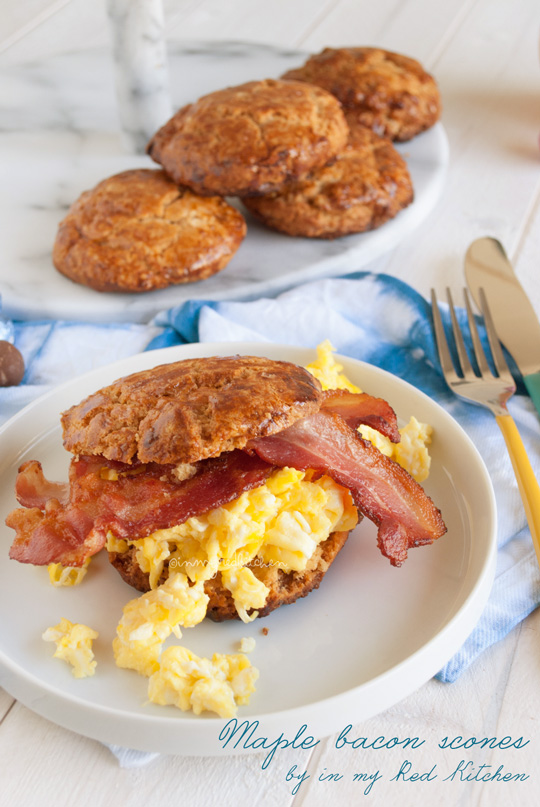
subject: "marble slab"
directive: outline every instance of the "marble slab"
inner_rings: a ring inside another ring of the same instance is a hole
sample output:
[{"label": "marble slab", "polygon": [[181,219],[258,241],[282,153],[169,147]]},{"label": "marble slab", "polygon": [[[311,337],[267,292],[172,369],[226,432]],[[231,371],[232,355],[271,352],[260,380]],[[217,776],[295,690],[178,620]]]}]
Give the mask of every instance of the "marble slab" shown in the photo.
[{"label": "marble slab", "polygon": [[[246,214],[249,234],[229,265],[212,279],[144,294],[102,294],[73,283],[55,271],[50,257],[58,223],[78,195],[112,173],[136,167],[156,167],[149,157],[134,154],[121,134],[114,88],[114,73],[111,53],[103,48],[58,55],[41,61],[0,72],[0,84],[4,101],[0,117],[0,155],[3,166],[3,181],[0,187],[0,219],[2,223],[0,282],[2,313],[12,319],[55,318],[91,321],[147,321],[159,311],[190,299],[248,299],[274,293],[311,279],[354,272],[396,245],[430,213],[444,186],[448,156],[447,138],[441,124],[399,148],[409,165],[415,189],[415,201],[411,206],[378,230],[331,241],[291,238],[265,229]],[[171,44],[168,55],[172,100],[175,108],[213,90],[250,80],[276,76],[305,60],[305,53],[244,42]]]}]

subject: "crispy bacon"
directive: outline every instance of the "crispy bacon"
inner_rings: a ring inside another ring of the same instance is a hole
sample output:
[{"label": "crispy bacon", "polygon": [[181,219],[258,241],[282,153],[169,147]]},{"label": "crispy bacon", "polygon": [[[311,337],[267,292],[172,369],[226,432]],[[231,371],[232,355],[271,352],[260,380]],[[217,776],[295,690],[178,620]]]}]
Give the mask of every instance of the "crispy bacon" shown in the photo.
[{"label": "crispy bacon", "polygon": [[396,414],[388,402],[383,399],[374,397],[366,393],[355,393],[342,389],[326,390],[322,406],[323,410],[335,412],[353,428],[357,428],[361,424],[370,426],[396,443],[400,441],[400,435],[397,424]]},{"label": "crispy bacon", "polygon": [[289,465],[301,470],[311,468],[325,472],[341,485],[349,488],[360,511],[378,526],[378,544],[381,551],[394,566],[400,566],[407,556],[408,548],[430,543],[447,531],[440,513],[418,483],[399,465],[385,456],[333,412],[321,410],[317,413],[298,421],[288,428],[274,435],[249,441],[248,448],[272,465],[281,466]]},{"label": "crispy bacon", "polygon": [[69,483],[62,483],[50,482],[44,477],[41,464],[36,461],[28,461],[21,466],[15,484],[15,493],[17,500],[22,506],[27,508],[36,507],[40,509],[44,509],[48,500],[55,499],[65,505],[69,500]]},{"label": "crispy bacon", "polygon": [[[40,506],[17,509],[8,515],[5,523],[17,531],[9,556],[19,561],[41,565],[56,562],[77,566],[104,547],[109,529],[118,537],[134,539],[144,537],[159,529],[163,529],[182,523],[192,516],[197,515],[236,499],[242,492],[264,484],[273,467],[256,456],[250,456],[241,451],[232,451],[218,458],[197,463],[195,475],[181,482],[174,480],[174,467],[155,464],[135,467],[109,462],[100,457],[82,457],[73,460],[70,469],[69,502],[63,504],[56,498],[46,498],[47,493],[61,487],[48,482],[44,477],[39,463],[27,463],[21,467],[17,487],[21,490],[35,486],[35,490],[26,501],[39,502]],[[120,472],[116,480],[106,479],[108,468]]]},{"label": "crispy bacon", "polygon": [[48,501],[43,509],[36,507],[15,509],[6,517],[6,525],[16,530],[16,537],[9,553],[10,558],[26,563],[38,565],[60,562],[67,566],[81,566],[86,558],[101,550],[105,542],[105,535],[94,531],[94,519],[81,508],[70,505],[65,506],[53,498]]},{"label": "crispy bacon", "polygon": [[345,391],[331,391],[326,394],[321,410],[277,434],[251,441],[244,451],[235,451],[195,464],[195,475],[180,482],[175,476],[175,468],[154,463],[126,465],[99,457],[79,457],[71,462],[69,484],[51,483],[44,476],[39,461],[26,462],[21,468],[16,483],[16,495],[22,507],[9,514],[5,522],[17,532],[9,556],[19,561],[42,565],[54,562],[77,566],[104,547],[109,530],[118,538],[136,539],[181,523],[190,518],[234,500],[243,492],[263,484],[275,466],[289,466],[327,473],[340,484],[350,489],[358,509],[378,526],[378,544],[381,551],[397,567],[404,561],[410,547],[431,543],[446,531],[440,513],[423,490],[406,471],[360,437],[356,429],[359,423],[367,423],[395,441],[399,436],[394,412],[386,402],[363,393],[356,394]]}]

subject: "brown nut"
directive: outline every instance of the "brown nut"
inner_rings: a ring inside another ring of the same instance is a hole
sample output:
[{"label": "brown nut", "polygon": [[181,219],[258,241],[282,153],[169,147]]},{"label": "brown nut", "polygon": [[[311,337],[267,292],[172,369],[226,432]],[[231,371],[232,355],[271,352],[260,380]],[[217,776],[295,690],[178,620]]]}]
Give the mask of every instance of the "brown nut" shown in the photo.
[{"label": "brown nut", "polygon": [[25,370],[24,360],[20,352],[14,345],[9,342],[4,340],[0,340],[0,387],[16,386],[19,385],[23,378]]}]

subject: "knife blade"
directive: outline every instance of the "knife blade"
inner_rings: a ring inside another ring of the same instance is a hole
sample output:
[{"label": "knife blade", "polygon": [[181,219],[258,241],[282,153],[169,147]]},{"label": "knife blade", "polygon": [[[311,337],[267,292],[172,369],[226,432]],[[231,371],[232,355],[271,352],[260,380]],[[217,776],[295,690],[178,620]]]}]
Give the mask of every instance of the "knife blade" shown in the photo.
[{"label": "knife blade", "polygon": [[474,241],[468,249],[465,258],[465,273],[468,286],[478,306],[479,303],[479,288],[484,288],[498,336],[514,359],[522,375],[528,392],[540,415],[540,322],[525,292],[518,279],[501,243],[496,238],[484,237]]}]

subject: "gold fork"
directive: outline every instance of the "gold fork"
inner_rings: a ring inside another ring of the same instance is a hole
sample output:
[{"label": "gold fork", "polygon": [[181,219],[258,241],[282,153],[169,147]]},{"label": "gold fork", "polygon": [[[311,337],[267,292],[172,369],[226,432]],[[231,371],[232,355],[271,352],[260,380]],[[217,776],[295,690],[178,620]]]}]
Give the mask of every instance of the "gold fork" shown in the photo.
[{"label": "gold fork", "polygon": [[507,402],[515,392],[516,387],[504,357],[483,289],[479,290],[482,313],[496,375],[492,373],[481,343],[467,290],[463,289],[472,344],[471,349],[478,367],[479,375],[474,370],[469,359],[463,335],[456,316],[451,291],[446,289],[454,339],[460,365],[457,373],[450,353],[435,291],[431,290],[433,317],[436,341],[443,374],[448,385],[453,392],[465,400],[488,408],[494,415],[504,437],[523,503],[537,558],[540,566],[540,487],[536,479],[517,427],[507,408]]}]

